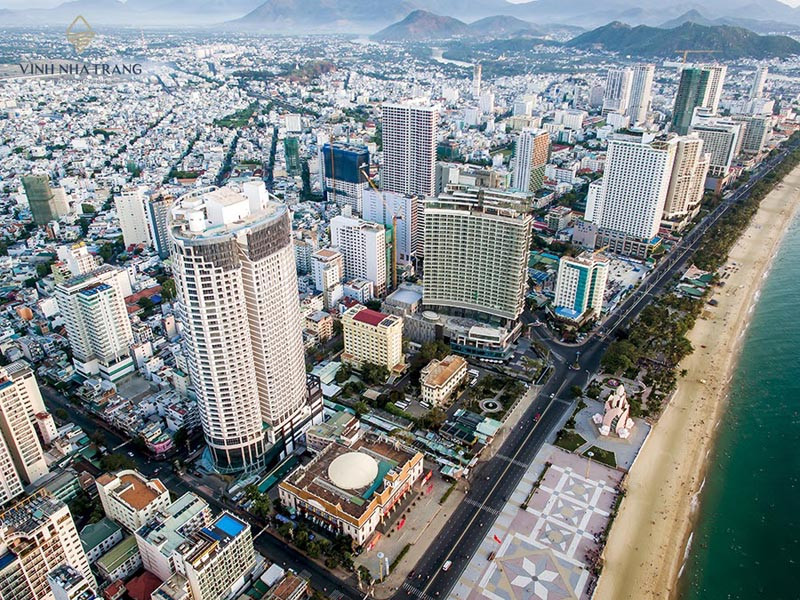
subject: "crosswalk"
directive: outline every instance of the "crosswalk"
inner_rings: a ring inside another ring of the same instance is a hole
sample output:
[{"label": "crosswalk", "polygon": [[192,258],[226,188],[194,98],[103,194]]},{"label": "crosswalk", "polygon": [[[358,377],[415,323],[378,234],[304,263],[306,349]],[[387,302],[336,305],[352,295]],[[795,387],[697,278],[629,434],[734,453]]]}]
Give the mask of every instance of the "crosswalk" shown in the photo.
[{"label": "crosswalk", "polygon": [[486,506],[484,504],[470,498],[466,498],[464,501],[467,503],[496,516],[500,514],[499,510]]},{"label": "crosswalk", "polygon": [[526,469],[530,466],[528,463],[524,463],[521,461],[514,459],[503,454],[498,453],[495,457],[499,458],[516,466]]},{"label": "crosswalk", "polygon": [[403,590],[407,592],[411,595],[422,600],[435,600],[430,595],[426,594],[420,590],[416,588],[407,582],[404,582],[402,586],[401,586]]}]

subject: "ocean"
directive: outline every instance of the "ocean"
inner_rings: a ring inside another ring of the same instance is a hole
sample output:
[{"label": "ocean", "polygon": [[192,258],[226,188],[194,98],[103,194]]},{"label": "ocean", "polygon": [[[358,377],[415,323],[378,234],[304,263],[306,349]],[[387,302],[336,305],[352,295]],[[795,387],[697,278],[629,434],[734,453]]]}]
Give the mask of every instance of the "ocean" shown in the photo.
[{"label": "ocean", "polygon": [[800,599],[800,310],[800,218],[796,218],[786,235],[763,285],[744,339],[738,366],[731,381],[729,404],[720,422],[715,448],[711,451],[708,471],[700,499],[699,512],[688,557],[680,582],[680,598],[688,600]]}]

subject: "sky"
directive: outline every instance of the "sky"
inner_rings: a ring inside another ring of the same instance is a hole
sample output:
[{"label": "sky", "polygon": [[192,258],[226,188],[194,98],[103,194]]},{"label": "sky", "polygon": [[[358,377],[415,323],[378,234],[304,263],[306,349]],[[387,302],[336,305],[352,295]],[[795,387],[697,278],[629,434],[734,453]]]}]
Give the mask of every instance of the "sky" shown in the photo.
[{"label": "sky", "polygon": [[[48,8],[61,4],[65,0],[0,0],[0,8],[10,8],[14,9],[23,8]],[[794,6],[800,6],[800,0],[779,0],[782,2]],[[512,2],[521,2],[528,1],[530,0],[508,0]],[[759,0],[753,0],[756,2]]]}]

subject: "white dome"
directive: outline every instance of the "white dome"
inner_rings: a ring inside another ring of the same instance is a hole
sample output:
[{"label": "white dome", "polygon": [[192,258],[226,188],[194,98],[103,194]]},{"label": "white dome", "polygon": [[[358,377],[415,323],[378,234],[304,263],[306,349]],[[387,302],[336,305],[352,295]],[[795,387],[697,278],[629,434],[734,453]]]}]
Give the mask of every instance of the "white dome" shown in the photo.
[{"label": "white dome", "polygon": [[378,474],[378,463],[370,456],[361,452],[348,452],[334,459],[329,466],[328,475],[332,482],[338,487],[345,490],[352,490],[366,487],[374,481]]}]

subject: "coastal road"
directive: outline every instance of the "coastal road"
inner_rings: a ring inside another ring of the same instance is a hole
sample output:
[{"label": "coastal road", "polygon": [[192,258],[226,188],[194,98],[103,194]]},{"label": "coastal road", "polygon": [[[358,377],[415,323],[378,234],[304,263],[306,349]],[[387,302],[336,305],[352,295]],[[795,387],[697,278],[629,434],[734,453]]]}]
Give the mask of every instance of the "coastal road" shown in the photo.
[{"label": "coastal road", "polygon": [[[446,597],[459,578],[502,508],[545,441],[574,404],[565,395],[573,385],[585,386],[589,373],[595,372],[615,330],[630,323],[652,299],[660,293],[676,274],[683,270],[701,243],[703,235],[736,203],[746,198],[753,186],[776,167],[798,144],[794,144],[765,162],[753,172],[750,179],[701,220],[652,271],[640,288],[625,300],[614,314],[605,322],[603,335],[590,338],[583,344],[568,349],[534,327],[535,335],[556,354],[561,354],[566,360],[555,363],[555,372],[528,409],[517,427],[509,434],[499,453],[474,473],[470,491],[430,547],[424,558],[417,563],[414,575],[406,580],[394,596],[396,600],[430,599]],[[580,352],[580,371],[570,370],[567,364],[573,361],[572,352]],[[542,415],[540,421],[534,425],[533,417],[539,411]],[[446,572],[441,568],[449,560],[453,562]]]}]

